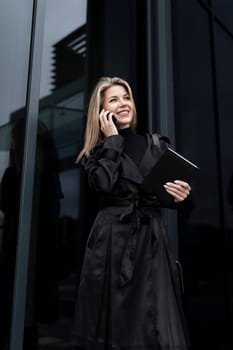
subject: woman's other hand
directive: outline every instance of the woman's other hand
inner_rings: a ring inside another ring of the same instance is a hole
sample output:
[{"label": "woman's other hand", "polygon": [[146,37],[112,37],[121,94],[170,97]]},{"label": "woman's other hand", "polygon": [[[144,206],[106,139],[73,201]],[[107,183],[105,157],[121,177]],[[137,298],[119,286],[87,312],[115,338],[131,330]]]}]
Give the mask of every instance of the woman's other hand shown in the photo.
[{"label": "woman's other hand", "polygon": [[167,182],[164,186],[167,192],[174,197],[175,202],[180,202],[186,199],[189,194],[190,194],[191,188],[189,184],[187,182],[179,180],[175,180],[174,182]]},{"label": "woman's other hand", "polygon": [[105,137],[109,137],[113,135],[118,135],[118,131],[116,126],[113,121],[112,116],[113,118],[113,113],[110,112],[104,109],[102,109],[102,110],[99,117],[100,121],[100,128],[103,133]]}]

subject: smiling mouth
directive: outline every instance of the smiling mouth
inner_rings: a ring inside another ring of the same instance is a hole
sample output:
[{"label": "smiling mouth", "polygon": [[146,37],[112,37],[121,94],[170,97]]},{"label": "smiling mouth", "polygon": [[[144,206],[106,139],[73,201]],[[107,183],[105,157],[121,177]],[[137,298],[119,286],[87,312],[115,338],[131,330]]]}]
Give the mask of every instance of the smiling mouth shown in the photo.
[{"label": "smiling mouth", "polygon": [[120,116],[125,117],[123,116],[128,116],[129,115],[129,111],[121,111],[123,112],[118,112],[117,115]]}]

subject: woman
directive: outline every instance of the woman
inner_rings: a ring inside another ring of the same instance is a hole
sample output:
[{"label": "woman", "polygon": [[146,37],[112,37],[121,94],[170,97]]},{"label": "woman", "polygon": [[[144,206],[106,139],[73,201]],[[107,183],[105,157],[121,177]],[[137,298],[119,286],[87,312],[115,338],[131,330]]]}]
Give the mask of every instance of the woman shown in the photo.
[{"label": "woman", "polygon": [[[184,350],[188,347],[181,301],[179,280],[175,259],[172,255],[165,226],[161,217],[161,204],[155,195],[144,193],[140,187],[143,179],[157,161],[160,154],[166,147],[166,138],[160,137],[160,148],[154,144],[150,134],[140,135],[135,133],[136,121],[136,110],[130,86],[126,81],[116,77],[104,77],[99,80],[90,99],[84,146],[78,157],[78,161],[83,160],[89,183],[100,195],[101,208],[95,220],[87,243],[78,296],[73,333],[76,346],[90,350],[120,349],[143,350]],[[174,197],[174,207],[188,196],[191,189],[188,183],[178,180],[173,183],[164,184],[166,191]]]}]

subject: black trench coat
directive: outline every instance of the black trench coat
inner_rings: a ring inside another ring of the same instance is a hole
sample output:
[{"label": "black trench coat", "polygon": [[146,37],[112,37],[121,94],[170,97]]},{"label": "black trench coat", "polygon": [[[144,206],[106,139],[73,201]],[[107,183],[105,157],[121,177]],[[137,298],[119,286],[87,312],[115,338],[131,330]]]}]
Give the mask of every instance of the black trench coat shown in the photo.
[{"label": "black trench coat", "polygon": [[141,192],[140,185],[144,177],[156,162],[161,151],[166,145],[164,141],[160,141],[161,145],[160,149],[154,145],[151,136],[147,134],[148,146],[138,167],[134,162],[124,151],[124,138],[120,135],[115,135],[108,138],[103,145],[96,148],[89,157],[85,165],[89,183],[102,197],[102,206],[96,218],[87,242],[77,302],[73,332],[75,344],[89,350],[121,349],[142,350],[185,350],[188,346],[187,335],[181,301],[180,282],[175,259],[172,254],[167,232],[160,214],[161,205],[155,197]]}]

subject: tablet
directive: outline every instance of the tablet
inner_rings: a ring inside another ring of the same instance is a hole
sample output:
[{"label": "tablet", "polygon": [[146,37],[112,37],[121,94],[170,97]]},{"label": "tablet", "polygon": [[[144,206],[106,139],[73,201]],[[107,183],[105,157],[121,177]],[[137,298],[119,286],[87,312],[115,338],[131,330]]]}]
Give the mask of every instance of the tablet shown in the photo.
[{"label": "tablet", "polygon": [[185,158],[180,154],[168,147],[151,170],[149,174],[145,177],[141,186],[142,190],[147,193],[156,195],[161,203],[164,207],[174,204],[174,197],[167,192],[163,186],[166,182],[172,182],[175,180],[182,180],[191,183],[195,175],[199,169],[199,167]]}]

